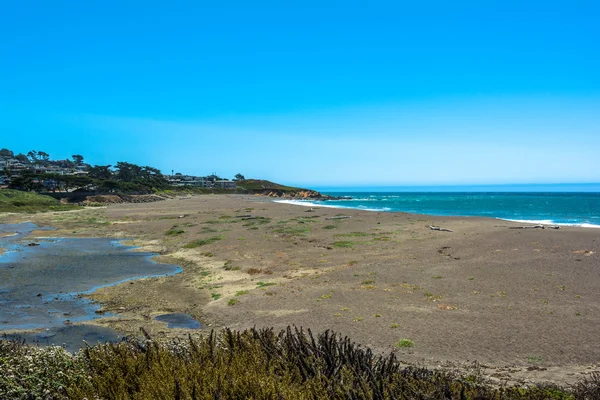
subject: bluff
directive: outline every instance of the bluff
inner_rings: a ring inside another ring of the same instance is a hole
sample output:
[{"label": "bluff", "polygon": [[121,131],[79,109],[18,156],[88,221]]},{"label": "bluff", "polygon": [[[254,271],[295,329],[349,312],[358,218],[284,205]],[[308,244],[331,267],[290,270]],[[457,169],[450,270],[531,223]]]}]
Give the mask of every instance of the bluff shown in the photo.
[{"label": "bluff", "polygon": [[272,197],[295,199],[331,200],[337,199],[339,198],[322,194],[317,191],[308,189],[282,185],[266,180],[247,179],[249,180],[242,180],[237,182],[237,188],[245,191],[250,194],[257,194]]}]

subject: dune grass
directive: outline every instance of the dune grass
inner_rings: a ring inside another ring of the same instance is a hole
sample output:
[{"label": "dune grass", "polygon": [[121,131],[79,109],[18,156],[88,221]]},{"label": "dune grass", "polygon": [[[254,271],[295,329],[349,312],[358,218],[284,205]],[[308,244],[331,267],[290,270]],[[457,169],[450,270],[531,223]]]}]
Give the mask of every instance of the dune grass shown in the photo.
[{"label": "dune grass", "polygon": [[17,342],[0,341],[0,398],[5,399],[94,399],[262,399],[506,399],[595,399],[600,392],[600,374],[591,374],[569,389],[554,386],[500,387],[487,386],[478,376],[460,376],[446,372],[402,366],[393,353],[386,356],[376,356],[372,352],[328,331],[316,336],[309,331],[289,327],[278,334],[271,329],[238,331],[226,329],[217,334],[213,332],[199,339],[164,341],[128,339],[116,344],[101,344],[86,348],[72,356],[60,347],[46,348],[27,347]]},{"label": "dune grass", "polygon": [[26,192],[8,189],[0,189],[0,212],[23,212],[28,213],[48,211],[64,211],[78,209],[79,207],[72,205],[64,205],[52,197],[30,192]]}]

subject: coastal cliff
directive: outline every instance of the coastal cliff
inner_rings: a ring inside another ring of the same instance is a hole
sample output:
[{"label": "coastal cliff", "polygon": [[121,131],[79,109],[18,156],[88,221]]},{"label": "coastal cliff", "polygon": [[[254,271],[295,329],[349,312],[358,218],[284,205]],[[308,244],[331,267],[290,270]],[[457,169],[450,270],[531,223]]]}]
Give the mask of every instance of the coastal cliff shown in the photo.
[{"label": "coastal cliff", "polygon": [[238,188],[246,190],[250,194],[254,194],[263,195],[269,197],[274,197],[292,199],[330,200],[339,199],[336,197],[322,194],[319,192],[314,190],[281,185],[276,183],[265,180],[244,180],[237,183]]}]

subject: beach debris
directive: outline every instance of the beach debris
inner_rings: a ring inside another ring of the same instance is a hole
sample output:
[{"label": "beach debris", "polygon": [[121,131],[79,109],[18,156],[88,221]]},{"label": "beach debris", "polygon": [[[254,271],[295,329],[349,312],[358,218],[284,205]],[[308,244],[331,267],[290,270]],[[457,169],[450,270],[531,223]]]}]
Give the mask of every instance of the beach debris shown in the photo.
[{"label": "beach debris", "polygon": [[315,209],[311,207],[312,208],[310,208],[304,212],[315,212]]},{"label": "beach debris", "polygon": [[540,224],[535,225],[525,226],[509,227],[509,229],[547,229],[545,228],[552,229],[560,229],[560,226],[556,225],[547,225],[547,226]]},{"label": "beach debris", "polygon": [[351,218],[351,216],[333,216],[335,217],[330,217],[324,218],[327,220],[331,220],[342,219]]},{"label": "beach debris", "polygon": [[247,214],[243,215],[239,215],[233,217],[235,218],[253,218],[251,214]]},{"label": "beach debris", "polygon": [[28,246],[31,247],[38,246],[41,244],[33,242],[31,243],[29,243]]},{"label": "beach debris", "polygon": [[429,226],[430,230],[441,231],[450,232],[454,232],[453,230],[446,228],[444,228],[436,226]]},{"label": "beach debris", "polygon": [[177,217],[180,219],[183,218],[187,215],[181,215]]}]

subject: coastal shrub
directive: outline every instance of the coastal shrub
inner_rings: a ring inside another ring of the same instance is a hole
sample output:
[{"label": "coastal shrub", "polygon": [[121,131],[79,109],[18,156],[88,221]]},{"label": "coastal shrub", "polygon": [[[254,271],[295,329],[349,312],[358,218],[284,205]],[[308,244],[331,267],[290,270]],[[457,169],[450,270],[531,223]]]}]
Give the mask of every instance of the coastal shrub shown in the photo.
[{"label": "coastal shrub", "polygon": [[165,232],[165,235],[170,236],[174,236],[182,234],[186,231],[185,230],[178,228],[175,226]]},{"label": "coastal shrub", "polygon": [[225,329],[218,333],[212,331],[204,337],[161,341],[128,338],[118,343],[94,345],[72,355],[60,348],[32,348],[17,342],[0,342],[0,398],[5,399],[216,399],[248,398],[259,399],[503,399],[509,400],[558,399],[597,399],[600,387],[600,374],[589,375],[567,390],[556,386],[499,387],[485,384],[481,380],[448,372],[402,366],[393,352],[387,355],[379,355],[329,331],[316,335],[298,328],[289,327],[279,332],[269,329],[237,331]]},{"label": "coastal shrub", "polygon": [[211,244],[217,241],[223,240],[225,238],[222,236],[214,236],[209,238],[199,239],[194,241],[187,244],[182,247],[187,248],[194,248],[205,245]]}]

